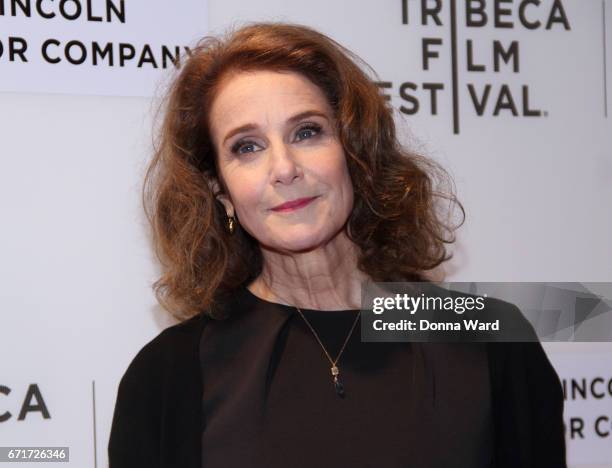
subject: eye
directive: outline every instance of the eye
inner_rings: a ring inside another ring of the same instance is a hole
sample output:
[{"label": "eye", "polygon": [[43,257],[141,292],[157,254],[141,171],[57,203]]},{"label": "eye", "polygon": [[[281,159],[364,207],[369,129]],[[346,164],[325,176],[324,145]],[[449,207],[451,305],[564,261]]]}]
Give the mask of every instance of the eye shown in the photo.
[{"label": "eye", "polygon": [[258,145],[255,142],[247,140],[240,140],[234,144],[231,148],[231,152],[234,154],[243,154],[255,152]]},{"label": "eye", "polygon": [[296,141],[301,141],[305,139],[309,139],[321,133],[322,129],[320,125],[314,124],[308,124],[303,126],[297,131],[296,136]]}]

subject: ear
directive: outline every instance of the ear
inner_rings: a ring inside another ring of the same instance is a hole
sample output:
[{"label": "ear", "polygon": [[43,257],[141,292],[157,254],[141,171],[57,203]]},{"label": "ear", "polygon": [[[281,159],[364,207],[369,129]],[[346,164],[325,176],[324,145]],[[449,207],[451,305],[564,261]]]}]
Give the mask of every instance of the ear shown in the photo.
[{"label": "ear", "polygon": [[208,179],[209,186],[213,193],[216,199],[220,201],[223,205],[228,216],[234,216],[234,208],[232,203],[230,199],[226,194],[222,192],[220,185],[216,179]]}]

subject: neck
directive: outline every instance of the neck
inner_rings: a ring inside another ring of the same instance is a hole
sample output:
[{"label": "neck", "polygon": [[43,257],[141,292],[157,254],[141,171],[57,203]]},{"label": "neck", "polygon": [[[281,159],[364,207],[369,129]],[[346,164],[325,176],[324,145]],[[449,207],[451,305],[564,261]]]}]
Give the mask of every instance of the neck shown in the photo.
[{"label": "neck", "polygon": [[307,309],[324,310],[361,309],[361,285],[369,280],[369,276],[357,269],[358,248],[342,231],[332,241],[312,251],[296,253],[284,253],[262,248],[264,262],[262,272],[248,287],[251,292],[262,299]]}]

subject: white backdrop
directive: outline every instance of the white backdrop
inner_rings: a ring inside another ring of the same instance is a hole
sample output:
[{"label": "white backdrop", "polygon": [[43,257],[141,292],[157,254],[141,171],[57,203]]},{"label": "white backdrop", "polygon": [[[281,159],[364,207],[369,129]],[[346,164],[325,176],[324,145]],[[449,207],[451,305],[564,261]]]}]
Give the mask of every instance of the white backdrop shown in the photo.
[{"label": "white backdrop", "polygon": [[[420,0],[311,2],[218,0],[181,2],[181,8],[162,2],[125,3],[125,22],[76,20],[11,17],[11,0],[0,1],[0,44],[0,163],[0,262],[0,445],[70,446],[72,467],[106,466],[106,447],[118,380],[138,349],[173,321],[156,305],[150,287],[158,274],[147,243],[139,195],[143,173],[151,147],[151,122],[156,102],[150,98],[165,70],[135,66],[118,67],[36,62],[41,41],[49,38],[133,44],[135,48],[190,45],[198,36],[253,20],[287,20],[317,27],[363,57],[377,72],[396,109],[403,141],[439,160],[452,173],[468,215],[447,271],[449,281],[612,281],[612,134],[610,96],[612,2],[608,0],[542,0],[539,6],[518,1],[470,3],[485,6],[487,25],[468,27],[465,2],[457,1],[454,29],[449,0],[440,1],[439,26],[431,16],[423,26]],[[568,389],[573,379],[594,388],[594,393],[566,400],[566,422],[575,428],[572,438],[568,432],[568,455],[572,466],[612,466],[612,393],[603,383],[612,380],[612,343],[551,343],[544,346]],[[28,41],[29,63],[8,60],[8,37],[23,37]],[[516,73],[511,59],[494,72],[494,40],[506,50],[515,42]],[[482,117],[477,112],[468,84],[479,102],[488,83],[491,90]],[[35,409],[18,418],[26,398],[32,405],[42,399],[50,417]],[[484,65],[485,71],[468,70],[468,40],[472,40],[472,65]],[[430,39],[428,68],[423,65],[423,38]],[[541,27],[529,30],[520,21],[521,10],[527,22],[541,21]],[[495,27],[495,2],[502,11],[497,20],[513,27]],[[453,118],[453,82],[456,86],[457,118]],[[524,116],[523,105],[540,116]],[[104,2],[92,2],[102,16]],[[434,113],[430,89],[437,89]],[[511,113],[510,95],[519,115]],[[453,75],[453,43],[457,72]],[[493,115],[498,98],[502,108]],[[545,29],[552,10],[553,23]],[[473,21],[484,18],[474,12]]]}]

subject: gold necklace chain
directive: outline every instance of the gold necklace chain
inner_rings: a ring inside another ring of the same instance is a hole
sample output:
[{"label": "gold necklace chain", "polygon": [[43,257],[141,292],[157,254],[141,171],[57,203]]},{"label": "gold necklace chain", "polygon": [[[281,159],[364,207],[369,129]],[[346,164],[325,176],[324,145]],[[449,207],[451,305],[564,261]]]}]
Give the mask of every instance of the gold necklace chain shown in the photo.
[{"label": "gold necklace chain", "polygon": [[298,306],[294,306],[312,332],[322,348],[331,365],[331,372],[336,393],[341,397],[345,396],[344,387],[338,377],[340,373],[337,363],[349,340],[360,316],[360,312],[358,312],[347,337],[346,338],[335,360],[332,359],[315,330],[311,325]]},{"label": "gold necklace chain", "polygon": [[[331,365],[331,372],[336,393],[343,398],[345,395],[344,387],[338,377],[340,373],[337,364],[349,340],[360,317],[360,311],[359,311],[343,344],[335,360],[333,360],[316,332],[304,315],[299,307],[295,306],[291,306],[296,309],[309,328],[312,332],[325,354]],[[277,293],[272,293],[287,304],[290,302],[281,297]],[[271,289],[268,285],[268,289],[271,290]]]}]

